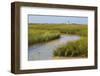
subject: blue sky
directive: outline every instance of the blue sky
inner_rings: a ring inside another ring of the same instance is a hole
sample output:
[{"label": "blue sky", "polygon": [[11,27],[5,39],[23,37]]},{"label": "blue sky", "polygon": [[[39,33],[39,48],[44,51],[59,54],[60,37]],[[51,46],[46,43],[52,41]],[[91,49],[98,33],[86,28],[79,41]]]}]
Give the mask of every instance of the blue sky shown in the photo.
[{"label": "blue sky", "polygon": [[70,23],[83,24],[87,24],[88,22],[88,18],[86,17],[82,17],[68,16],[53,16],[39,15],[29,15],[28,18],[28,23],[44,23],[55,24],[66,23]]}]

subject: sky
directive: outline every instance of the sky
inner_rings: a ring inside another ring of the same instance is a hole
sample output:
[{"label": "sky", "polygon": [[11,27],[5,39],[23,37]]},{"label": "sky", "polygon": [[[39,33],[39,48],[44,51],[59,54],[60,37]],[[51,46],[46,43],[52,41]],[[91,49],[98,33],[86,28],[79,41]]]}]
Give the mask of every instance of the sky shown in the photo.
[{"label": "sky", "polygon": [[68,16],[52,16],[48,15],[50,16],[42,15],[29,15],[28,18],[28,23],[40,23],[44,24],[42,23],[55,24],[68,23],[84,24],[87,24],[88,22],[88,17],[82,17]]}]

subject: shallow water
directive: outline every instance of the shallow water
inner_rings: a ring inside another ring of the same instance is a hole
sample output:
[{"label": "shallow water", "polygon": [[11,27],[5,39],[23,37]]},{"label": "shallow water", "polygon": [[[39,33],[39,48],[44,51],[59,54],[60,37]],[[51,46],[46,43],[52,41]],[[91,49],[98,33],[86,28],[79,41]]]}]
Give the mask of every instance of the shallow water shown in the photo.
[{"label": "shallow water", "polygon": [[53,50],[62,45],[70,41],[72,41],[80,39],[80,37],[79,36],[71,35],[60,35],[62,36],[58,39],[50,41],[45,43],[37,44],[34,45],[29,47],[28,50],[28,60],[31,60],[29,61],[34,60],[46,60],[54,58],[53,57]]}]

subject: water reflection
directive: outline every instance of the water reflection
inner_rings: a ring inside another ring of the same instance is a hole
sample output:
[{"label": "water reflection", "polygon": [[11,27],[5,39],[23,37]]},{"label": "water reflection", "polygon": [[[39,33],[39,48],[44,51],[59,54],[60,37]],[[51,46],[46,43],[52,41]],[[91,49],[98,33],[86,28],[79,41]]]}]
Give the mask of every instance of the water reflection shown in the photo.
[{"label": "water reflection", "polygon": [[32,46],[28,48],[28,58],[29,62],[31,60],[46,60],[54,58],[53,57],[53,50],[62,45],[63,44],[67,43],[67,42],[80,39],[80,37],[78,36],[70,35],[72,36],[68,35],[60,35],[62,36],[58,39],[45,43],[37,44]]}]

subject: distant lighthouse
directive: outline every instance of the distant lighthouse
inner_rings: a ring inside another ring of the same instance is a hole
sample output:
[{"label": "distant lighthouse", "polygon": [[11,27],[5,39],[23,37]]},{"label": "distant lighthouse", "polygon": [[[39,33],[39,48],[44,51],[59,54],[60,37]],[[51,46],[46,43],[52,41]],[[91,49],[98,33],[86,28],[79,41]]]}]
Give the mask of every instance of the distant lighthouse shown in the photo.
[{"label": "distant lighthouse", "polygon": [[70,21],[68,19],[66,24],[70,24]]}]

